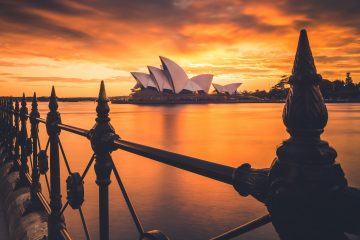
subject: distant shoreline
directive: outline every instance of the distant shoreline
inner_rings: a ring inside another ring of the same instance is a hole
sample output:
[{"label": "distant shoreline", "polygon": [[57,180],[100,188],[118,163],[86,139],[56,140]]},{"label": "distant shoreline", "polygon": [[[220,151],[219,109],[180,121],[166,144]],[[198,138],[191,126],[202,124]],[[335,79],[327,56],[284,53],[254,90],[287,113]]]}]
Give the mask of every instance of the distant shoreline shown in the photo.
[{"label": "distant shoreline", "polygon": [[[225,104],[248,103],[284,103],[285,99],[278,100],[276,99],[261,99],[257,100],[253,99],[235,99],[231,100],[205,101],[183,101],[179,100],[175,101],[138,101],[118,100],[121,99],[125,99],[125,97],[110,97],[112,104],[124,104],[147,105],[165,105],[188,104]],[[72,98],[58,98],[58,102],[95,102],[97,98],[85,97],[76,97]],[[360,99],[325,99],[325,103],[360,103]],[[47,97],[39,97],[38,100],[40,102],[47,102],[49,101]],[[32,97],[27,97],[26,100],[28,101],[32,101]]]},{"label": "distant shoreline", "polygon": [[[212,101],[206,102],[161,102],[163,103],[155,102],[125,102],[127,103],[112,102],[112,104],[124,104],[143,105],[149,105],[147,106],[156,105],[192,105],[211,104],[232,104],[251,103],[257,104],[268,103],[285,103],[285,100],[266,100],[262,101],[238,101],[218,102],[210,102]],[[352,101],[345,101],[339,100],[341,101],[333,100],[325,100],[325,103],[337,103],[341,104],[352,103],[360,103],[360,100]]]}]

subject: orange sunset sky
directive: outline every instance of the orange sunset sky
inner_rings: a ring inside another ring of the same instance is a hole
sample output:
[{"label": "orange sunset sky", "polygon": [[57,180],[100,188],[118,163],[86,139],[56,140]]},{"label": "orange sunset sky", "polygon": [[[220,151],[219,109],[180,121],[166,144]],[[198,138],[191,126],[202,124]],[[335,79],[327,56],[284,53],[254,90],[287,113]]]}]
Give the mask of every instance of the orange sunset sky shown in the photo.
[{"label": "orange sunset sky", "polygon": [[146,65],[159,66],[160,62],[157,56],[162,55],[174,60],[186,70],[189,76],[204,73],[214,73],[214,83],[224,84],[232,82],[243,82],[240,90],[268,89],[278,81],[282,75],[290,73],[298,39],[299,29],[307,28],[318,71],[326,79],[344,79],[347,71],[351,71],[354,82],[360,82],[360,0],[256,0],[123,0],[82,0],[78,1],[62,0],[0,0],[0,95],[31,95],[35,89],[39,96],[50,95],[51,85],[55,85],[58,97],[83,96],[96,96],[100,80],[105,80],[109,96],[128,95],[135,82],[130,75],[130,71],[146,71]]}]

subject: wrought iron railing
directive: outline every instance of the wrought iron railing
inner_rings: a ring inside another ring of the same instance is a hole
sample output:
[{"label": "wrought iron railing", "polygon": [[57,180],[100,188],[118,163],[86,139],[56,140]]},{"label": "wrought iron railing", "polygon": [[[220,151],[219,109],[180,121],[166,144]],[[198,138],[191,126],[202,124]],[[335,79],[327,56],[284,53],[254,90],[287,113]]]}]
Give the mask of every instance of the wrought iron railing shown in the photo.
[{"label": "wrought iron railing", "polygon": [[[32,206],[41,206],[49,216],[48,223],[48,239],[71,239],[66,229],[63,214],[68,206],[79,211],[86,239],[91,239],[88,230],[81,206],[84,201],[84,190],[83,181],[95,160],[95,171],[97,178],[96,182],[99,187],[99,229],[100,239],[109,239],[109,209],[108,188],[111,172],[113,172],[137,230],[141,239],[168,239],[165,235],[157,230],[148,231],[144,230],[123,184],[119,173],[111,156],[111,152],[119,149],[188,171],[228,184],[233,184],[233,175],[236,169],[231,167],[135,143],[121,139],[115,132],[110,123],[108,100],[106,96],[104,82],[101,82],[97,108],[96,124],[91,130],[87,130],[62,123],[54,87],[52,89],[49,104],[49,111],[46,119],[40,117],[36,95],[32,98],[32,108],[29,115],[24,94],[21,100],[21,108],[17,98],[13,108],[13,98],[1,98],[1,131],[7,136],[5,141],[11,153],[8,158],[14,161],[20,172],[20,179],[18,185],[30,187]],[[60,138],[60,131],[65,131],[88,138],[94,151],[86,167],[82,173],[72,171]],[[229,239],[247,232],[270,222],[270,218],[268,214],[212,239]],[[60,159],[63,159],[69,176],[66,180],[67,192],[66,202],[62,205],[60,186]],[[42,148],[39,136],[39,124],[45,124],[47,132],[49,137],[46,144]],[[50,197],[49,203],[41,192],[40,181],[41,174],[45,177],[46,187]],[[31,123],[30,136],[28,138],[27,124],[28,119]],[[50,178],[47,177],[50,169]]]}]

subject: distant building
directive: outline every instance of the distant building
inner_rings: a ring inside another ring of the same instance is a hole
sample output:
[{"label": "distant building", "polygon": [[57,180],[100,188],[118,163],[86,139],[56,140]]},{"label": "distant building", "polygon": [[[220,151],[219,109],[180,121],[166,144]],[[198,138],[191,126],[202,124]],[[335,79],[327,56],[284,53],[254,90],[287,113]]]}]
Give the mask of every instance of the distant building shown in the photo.
[{"label": "distant building", "polygon": [[214,84],[212,84],[215,89],[216,92],[219,93],[224,93],[232,95],[236,93],[237,93],[237,89],[243,84],[241,83],[233,83],[225,85],[221,85],[213,83]]},{"label": "distant building", "polygon": [[177,64],[173,61],[167,58],[160,56],[160,59],[162,64],[161,68],[151,66],[147,66],[149,73],[135,72],[131,72],[132,76],[134,77],[137,82],[133,89],[134,91],[139,89],[143,90],[148,89],[154,90],[158,92],[165,92],[178,94],[179,93],[208,93],[213,79],[213,75],[209,74],[203,74],[199,75],[189,78],[183,69]]}]

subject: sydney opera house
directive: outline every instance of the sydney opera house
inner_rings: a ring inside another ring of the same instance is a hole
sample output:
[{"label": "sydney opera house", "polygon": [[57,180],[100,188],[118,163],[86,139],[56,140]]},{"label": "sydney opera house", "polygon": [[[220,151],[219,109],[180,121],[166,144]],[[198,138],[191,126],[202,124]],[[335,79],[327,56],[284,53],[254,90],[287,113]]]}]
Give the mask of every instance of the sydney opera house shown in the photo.
[{"label": "sydney opera house", "polygon": [[[213,74],[202,74],[189,78],[183,68],[173,61],[165,57],[160,56],[161,65],[160,68],[152,66],[147,66],[148,73],[142,72],[130,72],[136,81],[135,85],[132,89],[133,93],[129,97],[129,101],[140,102],[155,102],[164,103],[171,102],[216,101],[225,97],[223,96],[235,96],[241,83],[234,83],[222,86],[218,84],[212,83],[213,78]],[[216,94],[208,94],[212,85]]]},{"label": "sydney opera house", "polygon": [[213,79],[213,75],[209,74],[203,74],[199,75],[189,78],[184,70],[177,64],[173,61],[167,58],[160,56],[160,59],[162,68],[158,68],[153,66],[147,66],[149,73],[135,72],[130,72],[137,82],[133,89],[133,90],[142,89],[150,89],[155,90],[158,92],[165,92],[178,94],[181,93],[207,93],[209,90]]},{"label": "sydney opera house", "polygon": [[149,73],[137,72],[131,72],[132,76],[136,79],[136,84],[133,88],[134,91],[139,90],[150,89],[160,93],[163,92],[179,94],[180,93],[209,93],[211,83],[217,93],[222,93],[233,94],[237,92],[237,88],[240,87],[241,83],[234,83],[222,86],[218,84],[212,84],[213,76],[214,75],[208,74],[202,74],[189,78],[183,68],[170,59],[160,56],[161,68],[159,68],[152,66],[147,66]]}]

